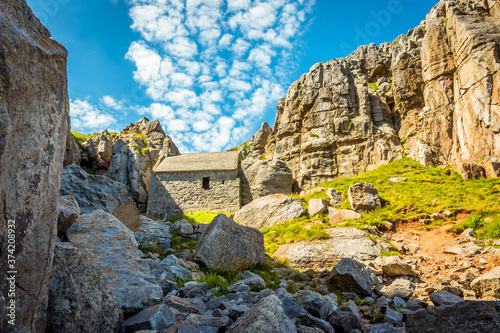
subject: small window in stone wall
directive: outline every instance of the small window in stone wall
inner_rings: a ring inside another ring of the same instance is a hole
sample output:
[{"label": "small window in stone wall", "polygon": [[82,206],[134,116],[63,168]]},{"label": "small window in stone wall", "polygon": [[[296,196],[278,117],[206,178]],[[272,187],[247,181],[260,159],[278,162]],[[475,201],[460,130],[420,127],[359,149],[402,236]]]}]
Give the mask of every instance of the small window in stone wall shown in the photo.
[{"label": "small window in stone wall", "polygon": [[203,189],[208,190],[210,189],[210,178],[208,177],[204,177],[203,180]]}]

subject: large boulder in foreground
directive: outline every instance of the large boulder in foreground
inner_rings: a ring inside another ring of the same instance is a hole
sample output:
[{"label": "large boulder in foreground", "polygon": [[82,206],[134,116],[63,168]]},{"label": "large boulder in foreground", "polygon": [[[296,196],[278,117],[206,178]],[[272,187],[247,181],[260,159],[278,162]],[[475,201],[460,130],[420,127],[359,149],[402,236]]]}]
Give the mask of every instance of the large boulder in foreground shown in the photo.
[{"label": "large boulder in foreground", "polygon": [[283,194],[273,194],[253,201],[249,204],[245,206],[235,214],[234,219],[239,223],[245,226],[252,227],[260,229],[270,227],[299,217],[305,213],[306,211],[299,199],[289,197]]},{"label": "large boulder in foreground", "polygon": [[381,255],[381,251],[373,241],[363,231],[353,228],[334,228],[329,231],[329,239],[294,243],[292,244],[280,245],[273,256],[280,258],[287,259],[291,267],[305,270],[310,269],[320,271],[325,270],[329,270],[343,258],[348,257],[360,260],[373,260]]},{"label": "large boulder in foreground", "polygon": [[251,308],[246,314],[241,317],[229,328],[228,333],[250,332],[271,333],[275,333],[282,332],[293,333],[297,332],[294,322],[287,317],[284,313],[281,300],[276,295],[272,295],[265,298]]},{"label": "large boulder in foreground", "polygon": [[76,198],[82,214],[86,214],[96,210],[101,209],[114,215],[127,227],[135,233],[139,228],[139,213],[134,202],[130,197],[129,193],[125,185],[104,176],[89,174],[77,165],[70,165],[64,168],[61,180],[61,188],[60,192],[61,196],[70,195]]},{"label": "large boulder in foreground", "polygon": [[111,293],[108,289],[106,278],[101,269],[79,249],[68,243],[58,243],[55,248],[55,252],[52,276],[49,285],[49,297],[46,333],[54,332],[61,333],[85,332],[92,333],[99,331],[104,332],[122,332],[123,317],[120,307]]},{"label": "large boulder in foreground", "polygon": [[282,194],[292,193],[292,188],[293,176],[292,172],[285,163],[279,160],[262,160],[249,157],[240,163],[239,174],[242,180],[241,187],[242,204],[245,205],[252,201],[268,195],[281,193]]},{"label": "large boulder in foreground", "polygon": [[239,225],[228,217],[220,213],[214,219],[201,236],[196,247],[196,259],[205,264],[208,268],[223,271],[238,271],[249,267],[258,265],[264,262],[266,258],[265,252],[263,235],[259,230]]},{"label": "large boulder in foreground", "polygon": [[144,308],[161,302],[163,295],[161,288],[150,273],[150,269],[147,263],[138,257],[137,243],[132,232],[127,228],[114,216],[102,210],[96,210],[91,213],[80,216],[75,223],[68,230],[68,236],[72,244],[81,249],[103,270],[108,282],[108,287],[125,313],[134,313]]},{"label": "large boulder in foreground", "polygon": [[348,198],[351,205],[352,210],[359,213],[372,211],[381,208],[381,200],[379,196],[378,191],[372,184],[360,182],[349,187],[348,194]]},{"label": "large boulder in foreground", "polygon": [[[57,202],[69,123],[69,101],[67,89],[67,52],[63,46],[50,38],[50,32],[40,23],[24,0],[1,0],[0,6],[0,226],[1,259],[0,272],[0,299],[10,302],[7,293],[7,271],[13,270],[7,266],[7,246],[11,228],[15,225],[16,243],[16,331],[44,332],[49,283],[56,237],[56,226],[58,217]],[[8,324],[3,301],[0,305],[0,332],[7,332],[14,328]]]},{"label": "large boulder in foreground", "polygon": [[406,317],[406,333],[419,333],[423,332],[436,333],[457,333],[498,332],[500,325],[500,302],[464,301],[463,302],[448,306],[435,307],[431,306],[425,309],[419,310],[415,312],[408,313]]},{"label": "large boulder in foreground", "polygon": [[336,288],[348,292],[353,292],[359,295],[366,296],[372,296],[372,289],[374,285],[378,280],[378,279],[369,267],[360,261],[350,258],[343,258],[334,266],[330,274],[330,283]]}]

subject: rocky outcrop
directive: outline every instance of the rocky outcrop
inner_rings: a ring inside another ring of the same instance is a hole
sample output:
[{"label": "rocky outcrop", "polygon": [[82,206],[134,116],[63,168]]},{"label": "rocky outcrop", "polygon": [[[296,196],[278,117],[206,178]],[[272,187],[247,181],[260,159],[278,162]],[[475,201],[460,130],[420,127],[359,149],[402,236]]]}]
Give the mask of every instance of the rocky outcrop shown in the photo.
[{"label": "rocky outcrop", "polygon": [[85,332],[91,333],[99,331],[106,332],[122,332],[123,317],[120,307],[111,293],[108,289],[106,278],[101,269],[80,250],[68,243],[57,243],[55,251],[53,271],[49,286],[49,300],[46,332],[62,333]]},{"label": "rocky outcrop", "polygon": [[60,192],[61,196],[72,195],[76,200],[83,215],[99,209],[106,211],[114,215],[126,226],[134,232],[138,230],[139,226],[139,213],[134,202],[131,199],[125,186],[107,177],[98,175],[91,175],[76,165],[71,165],[64,168],[62,175]]},{"label": "rocky outcrop", "polygon": [[171,236],[170,232],[172,228],[171,224],[167,222],[158,222],[141,215],[140,218],[140,226],[138,231],[134,235],[137,242],[140,247],[158,249],[164,252],[170,248],[171,242]]},{"label": "rocky outcrop", "polygon": [[346,177],[363,173],[400,157],[404,144],[409,156],[426,165],[475,161],[487,156],[500,156],[500,83],[498,52],[500,41],[500,19],[497,1],[469,0],[452,1],[442,0],[431,11],[419,26],[396,38],[393,42],[363,46],[347,57],[315,65],[288,89],[287,96],[278,103],[275,125],[267,140],[264,155],[268,158],[278,158],[288,164],[299,187],[306,188],[339,177]]},{"label": "rocky outcrop", "polygon": [[66,149],[63,164],[65,166],[73,164],[80,164],[81,160],[81,152],[80,147],[79,147],[70,131],[68,131],[68,134],[66,142]]},{"label": "rocky outcrop", "polygon": [[[24,0],[5,0],[0,3],[0,226],[0,241],[2,245],[0,269],[0,298],[11,304],[7,292],[7,271],[16,271],[16,331],[43,332],[45,328],[48,286],[56,237],[58,213],[57,202],[69,123],[69,104],[66,73],[67,53],[64,47],[50,38],[50,33],[35,16]],[[8,324],[7,310],[3,301],[0,305],[0,331],[7,332],[14,328]],[[16,262],[14,269],[8,267],[7,254],[15,254]],[[17,236],[14,244],[9,241],[12,229]],[[15,245],[15,252],[8,252],[7,244]]]},{"label": "rocky outcrop", "polygon": [[67,231],[71,243],[86,253],[103,271],[106,276],[108,287],[125,314],[135,313],[147,307],[161,302],[163,297],[162,289],[151,275],[149,265],[138,257],[137,243],[132,232],[127,228],[114,216],[102,210],[97,210],[87,214],[80,216],[74,224]]},{"label": "rocky outcrop", "polygon": [[361,262],[350,258],[342,258],[333,268],[330,274],[330,283],[335,287],[341,290],[354,292],[360,295],[367,296],[372,296],[372,289],[376,281],[378,280],[370,268]]},{"label": "rocky outcrop", "polygon": [[492,297],[500,299],[500,267],[497,267],[489,272],[475,279],[471,283],[471,287],[475,293],[478,298],[488,297]]},{"label": "rocky outcrop", "polygon": [[305,242],[301,242],[279,246],[277,250],[273,255],[278,258],[285,259],[289,262],[290,266],[304,270],[313,269],[318,271],[331,269],[338,262],[345,257],[361,260],[372,260],[381,255],[381,251],[363,231],[353,228],[334,228],[329,230],[329,239],[323,240]]},{"label": "rocky outcrop", "polygon": [[149,119],[144,117],[134,124],[130,124],[119,133],[110,133],[106,130],[96,135],[92,135],[87,141],[82,144],[82,165],[90,168],[100,175],[105,175],[125,185],[141,212],[145,212],[148,200],[148,196],[153,166],[168,156],[179,155],[179,151],[169,136],[167,136],[158,120],[149,121]]},{"label": "rocky outcrop", "polygon": [[239,175],[242,180],[241,185],[241,192],[242,204],[245,205],[255,200],[268,195],[281,193],[282,194],[287,194],[292,193],[292,188],[293,176],[291,171],[283,161],[277,160],[258,160],[250,157],[241,162],[239,169]]},{"label": "rocky outcrop", "polygon": [[196,248],[196,258],[211,269],[223,271],[236,271],[261,264],[266,260],[263,236],[261,232],[254,228],[246,227],[239,225],[225,215],[219,214],[206,229],[198,241]]},{"label": "rocky outcrop", "polygon": [[245,206],[234,215],[234,219],[239,223],[246,226],[260,229],[270,227],[297,218],[307,212],[299,199],[289,197],[283,194],[274,194],[253,201],[249,204]]}]

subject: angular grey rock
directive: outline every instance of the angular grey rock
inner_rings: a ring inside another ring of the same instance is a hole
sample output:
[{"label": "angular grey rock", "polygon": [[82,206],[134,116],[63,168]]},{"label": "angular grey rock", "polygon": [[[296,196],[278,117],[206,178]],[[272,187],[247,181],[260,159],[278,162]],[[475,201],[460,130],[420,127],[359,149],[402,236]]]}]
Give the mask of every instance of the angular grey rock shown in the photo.
[{"label": "angular grey rock", "polygon": [[171,228],[171,224],[166,222],[158,222],[141,215],[140,218],[140,226],[138,231],[134,235],[139,247],[155,248],[159,248],[163,251],[167,251],[171,245],[171,236],[170,232]]},{"label": "angular grey rock", "polygon": [[295,320],[296,325],[302,325],[307,327],[316,328],[321,330],[321,332],[328,333],[335,333],[334,329],[333,328],[330,323],[324,320],[318,318],[314,316],[309,313],[300,313]]},{"label": "angular grey rock", "polygon": [[172,324],[166,332],[168,333],[172,332],[183,333],[212,333],[225,332],[227,327],[234,322],[227,317],[214,317],[202,315],[194,314],[187,315],[185,320]]},{"label": "angular grey rock", "polygon": [[113,143],[107,135],[107,130],[98,135],[90,137],[87,141],[82,144],[83,151],[87,154],[88,160],[85,164],[90,164],[93,170],[103,169],[107,169],[112,159],[113,153]]},{"label": "angular grey rock", "polygon": [[381,208],[381,200],[377,190],[372,184],[359,182],[349,187],[348,194],[349,201],[352,209],[356,212],[369,212]]},{"label": "angular grey rock", "polygon": [[248,286],[249,290],[256,291],[261,290],[259,289],[265,288],[266,285],[264,279],[263,280],[261,276],[252,273],[252,276],[251,276],[239,281],[232,285],[228,286],[227,290],[230,292],[234,292],[240,290],[242,285],[247,286]]},{"label": "angular grey rock", "polygon": [[[7,260],[8,228],[8,220],[15,220],[17,239],[16,245],[17,293],[16,329],[20,331],[43,332],[45,328],[46,311],[48,298],[48,285],[50,278],[57,228],[57,202],[69,123],[69,101],[67,89],[68,80],[66,72],[67,52],[63,46],[50,38],[50,33],[32,12],[25,0],[2,0],[0,4],[0,188],[0,241],[2,245],[0,275],[2,279],[2,293],[6,292]],[[7,324],[6,310],[2,308],[4,316],[0,318],[0,331],[6,332],[13,328]]]},{"label": "angular grey rock", "polygon": [[309,202],[308,212],[311,216],[315,215],[319,213],[324,213],[328,212],[328,201],[324,199],[311,199]]},{"label": "angular grey rock", "polygon": [[374,274],[368,266],[357,260],[350,258],[342,258],[331,270],[329,283],[343,291],[353,292],[363,296],[372,296],[372,289],[374,285]]},{"label": "angular grey rock", "polygon": [[423,332],[436,333],[458,333],[497,332],[500,325],[500,302],[464,301],[451,306],[434,307],[430,306],[426,309],[419,310],[406,315],[406,333],[419,333]]},{"label": "angular grey rock", "polygon": [[[177,310],[182,313],[187,313],[202,314],[208,309],[200,300],[195,298],[191,299],[185,299],[175,296],[170,296],[166,298],[165,303],[168,306]],[[198,300],[199,302],[194,301]]]},{"label": "angular grey rock", "polygon": [[407,301],[413,294],[415,290],[415,286],[413,282],[403,279],[396,279],[392,284],[382,289],[381,293],[388,298],[392,298],[397,296]]},{"label": "angular grey rock", "polygon": [[80,148],[76,142],[70,130],[68,132],[66,144],[66,149],[64,157],[63,166],[66,166],[72,164],[79,164],[81,160],[81,152]]},{"label": "angular grey rock", "polygon": [[306,311],[312,315],[325,321],[338,307],[335,301],[328,296],[324,296],[309,290],[299,291],[299,296],[297,300],[297,304],[299,305]]},{"label": "angular grey rock", "polygon": [[57,228],[57,233],[59,237],[66,232],[68,228],[72,225],[79,215],[80,213],[80,209],[77,202],[75,198],[71,196],[63,196],[58,198],[58,202],[57,209],[59,213],[58,217]]},{"label": "angular grey rock", "polygon": [[261,160],[250,157],[241,162],[239,169],[239,175],[242,181],[241,184],[242,205],[248,204],[254,200],[273,194],[285,194],[292,193],[292,186],[293,176],[291,171],[284,162],[277,160]]},{"label": "angular grey rock", "polygon": [[198,241],[196,248],[196,259],[202,262],[211,269],[226,271],[236,271],[240,270],[263,263],[266,260],[263,236],[261,232],[256,229],[239,225],[225,215],[220,214],[214,218],[212,222],[204,232]]},{"label": "angular grey rock", "polygon": [[392,309],[393,308],[388,307],[387,309],[386,307],[385,317],[385,321],[391,324],[398,326],[402,324],[403,322],[403,314],[399,312]]},{"label": "angular grey rock", "polygon": [[400,333],[402,332],[398,329],[388,324],[377,324],[373,326],[370,332],[371,333]]},{"label": "angular grey rock", "polygon": [[64,168],[61,180],[61,188],[60,192],[61,196],[68,195],[75,197],[81,210],[81,214],[86,214],[96,210],[101,209],[105,211],[121,217],[120,221],[131,230],[134,232],[138,230],[139,226],[139,213],[129,195],[127,188],[123,185],[107,177],[103,176],[90,175],[77,165],[70,165]]},{"label": "angular grey rock", "polygon": [[184,298],[198,298],[205,297],[207,294],[208,288],[208,284],[205,282],[201,283],[186,284],[183,288],[182,287],[179,291],[180,296]]},{"label": "angular grey rock", "polygon": [[444,306],[453,305],[461,302],[465,300],[464,299],[458,296],[452,294],[444,290],[440,290],[442,291],[435,292],[430,294],[429,296],[431,300],[435,306]]},{"label": "angular grey rock", "polygon": [[138,255],[137,245],[133,233],[112,215],[102,210],[98,210],[81,216],[77,220],[67,232],[72,244],[85,251],[105,273],[108,283],[108,287],[125,313],[133,313],[161,302],[163,297],[162,289],[151,275],[147,262],[140,259]]},{"label": "angular grey rock", "polygon": [[170,325],[175,322],[175,315],[173,311],[164,304],[159,304],[154,306],[146,308],[137,314],[127,319],[124,323],[125,333],[132,333],[136,332],[140,330],[161,330],[165,329]]},{"label": "angular grey rock", "polygon": [[245,226],[261,229],[270,227],[302,216],[306,211],[299,199],[289,197],[283,194],[273,194],[255,200],[238,211],[234,216],[234,220]]},{"label": "angular grey rock", "polygon": [[47,324],[45,329],[47,333],[53,332],[62,333],[84,332],[93,333],[98,331],[113,332],[121,332],[123,328],[123,317],[120,307],[111,293],[108,289],[106,278],[101,269],[79,249],[68,243],[57,243],[55,249],[54,261],[51,279],[49,285],[49,299],[47,313]]},{"label": "angular grey rock", "polygon": [[228,333],[250,332],[273,333],[282,332],[293,333],[297,332],[294,322],[289,319],[285,314],[283,310],[282,303],[276,295],[272,295],[265,298],[251,308],[246,314],[241,317],[228,329]]},{"label": "angular grey rock", "polygon": [[326,193],[330,198],[330,206],[337,208],[341,206],[342,202],[342,197],[341,193],[337,192],[334,188],[328,188]]},{"label": "angular grey rock", "polygon": [[364,328],[361,316],[356,305],[353,301],[348,301],[347,303],[333,312],[328,321],[332,326],[337,333],[346,333],[351,331],[357,329],[363,332]]},{"label": "angular grey rock", "polygon": [[303,270],[312,269],[319,271],[324,270],[329,270],[343,258],[348,257],[360,260],[372,260],[381,255],[381,251],[373,241],[367,237],[366,233],[358,229],[352,228],[338,228],[329,229],[329,239],[310,242],[302,242],[284,245],[280,245],[277,250],[273,255],[274,257],[287,259],[292,267],[303,269]]}]

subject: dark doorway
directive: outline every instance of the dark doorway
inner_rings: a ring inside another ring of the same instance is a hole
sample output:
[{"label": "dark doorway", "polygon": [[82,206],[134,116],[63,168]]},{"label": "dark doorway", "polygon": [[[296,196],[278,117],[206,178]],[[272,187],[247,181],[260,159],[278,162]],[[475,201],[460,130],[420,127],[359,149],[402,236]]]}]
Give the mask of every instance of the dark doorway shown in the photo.
[{"label": "dark doorway", "polygon": [[208,177],[204,177],[203,180],[203,189],[207,190],[210,189],[210,178]]}]

